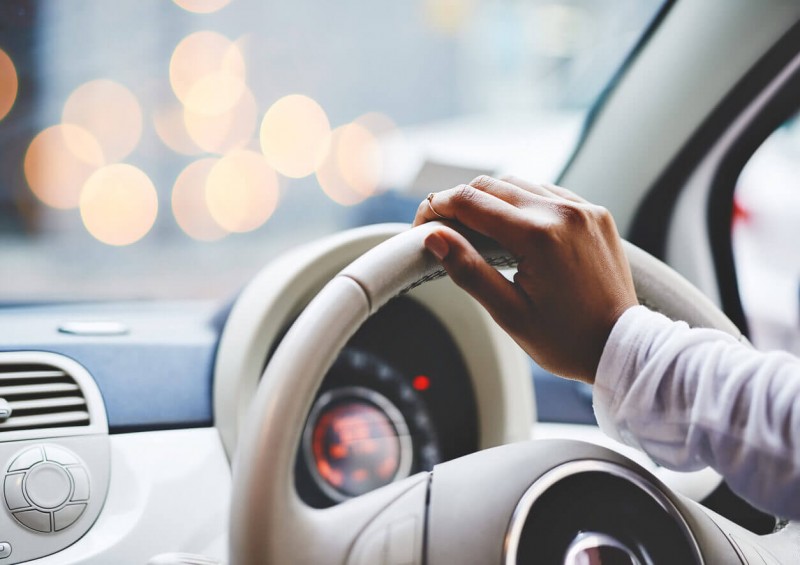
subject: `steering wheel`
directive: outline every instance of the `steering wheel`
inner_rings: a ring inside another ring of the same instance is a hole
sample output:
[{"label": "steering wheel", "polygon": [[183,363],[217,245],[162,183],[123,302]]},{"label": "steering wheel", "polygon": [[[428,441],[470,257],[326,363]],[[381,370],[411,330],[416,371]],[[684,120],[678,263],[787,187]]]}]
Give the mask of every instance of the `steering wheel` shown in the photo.
[{"label": "steering wheel", "polygon": [[[295,489],[293,467],[305,422],[323,378],[344,346],[370,314],[396,296],[446,274],[425,249],[422,241],[437,226],[435,222],[410,229],[373,248],[339,273],[312,300],[284,337],[261,379],[233,465],[233,489],[229,544],[231,563],[518,563],[534,537],[565,538],[568,551],[622,552],[645,562],[659,552],[631,533],[615,534],[581,522],[591,504],[601,509],[599,521],[616,506],[608,500],[592,499],[593,493],[616,492],[615,496],[638,501],[636,522],[671,533],[664,535],[692,561],[701,562],[710,542],[716,559],[725,554],[736,560],[736,554],[698,533],[714,526],[707,516],[624,456],[592,444],[565,440],[530,441],[488,449],[441,465],[330,508],[315,509],[302,502]],[[717,328],[744,340],[735,325],[697,289],[669,267],[628,242],[623,242],[640,303],[693,326]],[[514,267],[516,262],[508,253],[487,244],[479,250],[493,267]],[[536,519],[554,504],[566,514],[565,521]],[[581,501],[574,500],[570,492],[583,492]],[[624,530],[626,517],[620,516],[618,529]]]}]

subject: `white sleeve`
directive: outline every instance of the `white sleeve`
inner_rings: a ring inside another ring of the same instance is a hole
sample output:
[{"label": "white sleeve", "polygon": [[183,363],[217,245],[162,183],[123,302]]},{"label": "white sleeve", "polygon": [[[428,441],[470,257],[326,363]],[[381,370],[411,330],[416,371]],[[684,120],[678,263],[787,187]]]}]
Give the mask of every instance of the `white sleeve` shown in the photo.
[{"label": "white sleeve", "polygon": [[602,430],[613,438],[643,450],[657,463],[676,470],[694,470],[710,465],[724,477],[732,489],[755,505],[783,518],[800,519],[800,360],[784,352],[761,353],[716,330],[690,329],[685,323],[673,321],[642,306],[626,310],[614,326],[599,363],[593,394],[595,414]]}]

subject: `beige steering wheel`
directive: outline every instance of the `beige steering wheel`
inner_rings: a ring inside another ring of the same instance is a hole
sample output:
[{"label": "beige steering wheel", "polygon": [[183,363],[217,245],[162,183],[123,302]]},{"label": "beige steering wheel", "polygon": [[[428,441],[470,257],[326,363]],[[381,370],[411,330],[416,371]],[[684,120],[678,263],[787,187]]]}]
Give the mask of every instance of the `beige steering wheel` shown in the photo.
[{"label": "beige steering wheel", "polygon": [[[230,563],[369,563],[380,557],[384,562],[421,563],[424,550],[427,563],[466,562],[500,562],[505,553],[510,519],[519,500],[535,480],[566,461],[603,460],[647,474],[621,455],[592,445],[566,441],[530,442],[499,447],[435,467],[436,481],[430,484],[431,473],[422,473],[327,509],[313,509],[300,500],[295,488],[293,468],[305,421],[323,378],[343,347],[364,321],[390,299],[426,282],[446,275],[424,248],[423,240],[437,225],[432,222],[399,234],[367,252],[330,281],[301,314],[282,341],[263,375],[234,461],[233,490],[230,531]],[[717,328],[742,339],[737,327],[695,287],[660,261],[631,244],[623,242],[640,302],[674,319],[684,320],[692,326]],[[514,267],[514,259],[501,249],[480,249],[490,263],[499,267]],[[676,507],[684,508],[679,496],[667,494]],[[486,486],[486,476],[498,480]],[[490,489],[491,501],[480,489]],[[470,500],[470,508],[464,508],[464,499]],[[445,476],[456,477],[446,484]]]}]

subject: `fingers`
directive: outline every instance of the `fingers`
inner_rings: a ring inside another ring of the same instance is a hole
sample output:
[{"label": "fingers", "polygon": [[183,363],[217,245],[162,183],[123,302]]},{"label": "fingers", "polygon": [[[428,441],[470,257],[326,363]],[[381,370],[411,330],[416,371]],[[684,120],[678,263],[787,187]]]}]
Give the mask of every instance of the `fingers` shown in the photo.
[{"label": "fingers", "polygon": [[555,197],[555,195],[544,190],[539,191],[530,190],[505,179],[510,177],[504,177],[497,179],[485,175],[477,177],[470,182],[470,186],[476,189],[492,195],[518,208],[522,208],[533,203],[537,196],[551,197]]},{"label": "fingers", "polygon": [[429,221],[450,219],[470,229],[493,239],[518,257],[526,245],[530,247],[530,239],[561,223],[574,212],[573,208],[581,208],[589,204],[573,193],[560,187],[530,183],[514,177],[506,177],[510,182],[482,176],[473,180],[470,185],[461,185],[452,189],[434,193],[420,204],[414,222],[415,226]]},{"label": "fingers", "polygon": [[512,334],[522,332],[527,318],[525,313],[531,311],[531,305],[527,297],[512,283],[494,268],[490,266],[468,241],[460,234],[448,227],[433,232],[427,236],[424,242],[427,249],[436,256],[455,283],[475,298],[505,330]]},{"label": "fingers", "polygon": [[506,175],[499,179],[505,182],[516,186],[532,193],[553,198],[561,198],[578,203],[587,203],[587,201],[571,191],[565,188],[553,184],[547,183],[536,184],[519,178],[512,175]]},{"label": "fingers", "polygon": [[470,229],[493,239],[513,253],[520,247],[519,243],[524,231],[519,228],[525,224],[526,219],[521,210],[492,194],[478,190],[468,185],[461,185],[455,188],[436,193],[433,199],[423,201],[420,205],[414,222],[415,226],[430,221],[439,220],[442,216],[456,221]]}]

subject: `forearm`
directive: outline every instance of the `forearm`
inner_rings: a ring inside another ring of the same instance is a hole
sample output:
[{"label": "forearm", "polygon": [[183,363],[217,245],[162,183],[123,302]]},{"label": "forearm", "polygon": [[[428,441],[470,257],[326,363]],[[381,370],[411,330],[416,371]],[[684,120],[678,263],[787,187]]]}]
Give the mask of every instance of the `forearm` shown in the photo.
[{"label": "forearm", "polygon": [[614,327],[598,367],[594,391],[595,409],[601,428],[612,437],[641,449],[663,466],[687,471],[710,465],[724,476],[732,488],[759,506],[785,517],[800,518],[800,451],[797,438],[800,433],[800,361],[785,353],[760,353],[740,344],[733,338],[717,331],[691,329],[641,307],[627,310]]}]

